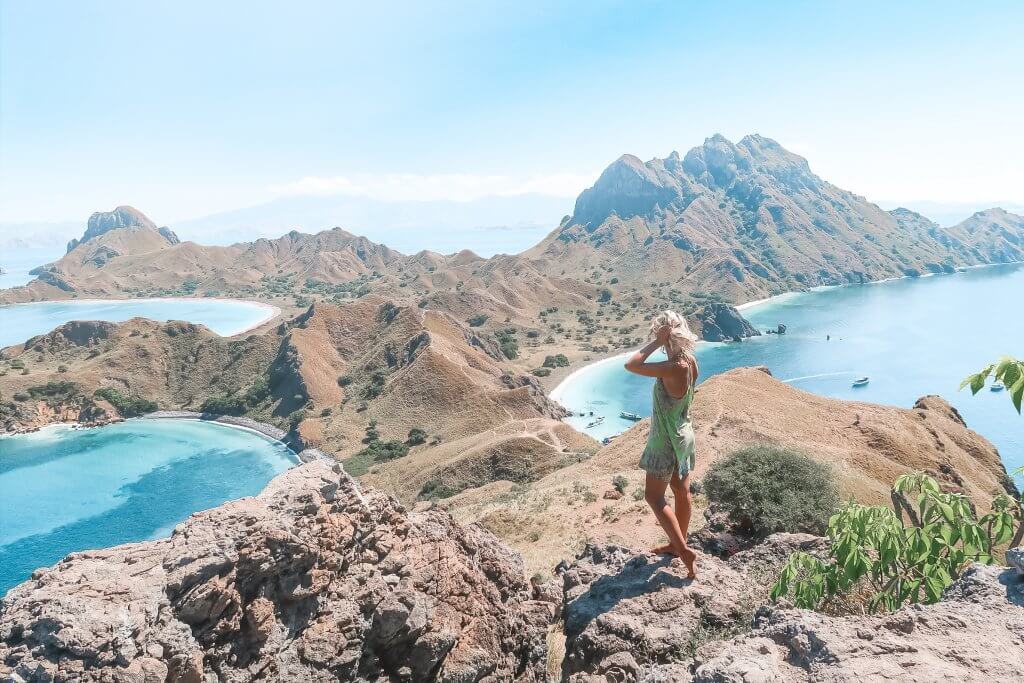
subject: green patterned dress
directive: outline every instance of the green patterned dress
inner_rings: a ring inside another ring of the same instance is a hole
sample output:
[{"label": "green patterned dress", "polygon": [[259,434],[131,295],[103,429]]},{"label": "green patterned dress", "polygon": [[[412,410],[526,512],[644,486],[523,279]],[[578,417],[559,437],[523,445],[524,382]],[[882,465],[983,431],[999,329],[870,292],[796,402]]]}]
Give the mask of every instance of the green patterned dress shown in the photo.
[{"label": "green patterned dress", "polygon": [[655,381],[653,392],[653,410],[648,441],[640,462],[640,467],[653,476],[663,481],[670,481],[673,472],[678,472],[680,478],[685,477],[695,466],[695,436],[688,412],[692,401],[694,391],[692,383],[683,397],[677,399],[669,396],[660,378]]}]

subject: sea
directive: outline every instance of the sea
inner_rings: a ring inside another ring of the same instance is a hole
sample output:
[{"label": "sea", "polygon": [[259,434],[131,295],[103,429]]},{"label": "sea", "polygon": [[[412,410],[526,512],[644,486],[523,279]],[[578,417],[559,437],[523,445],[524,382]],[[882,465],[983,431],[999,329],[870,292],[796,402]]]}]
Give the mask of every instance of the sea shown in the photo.
[{"label": "sea", "polygon": [[52,425],[34,433],[0,437],[0,597],[39,567],[51,565],[71,552],[169,536],[175,526],[196,511],[214,507],[226,501],[259,493],[272,477],[297,463],[296,455],[284,445],[251,431],[195,420],[136,419],[97,428],[79,429],[66,425]]},{"label": "sea", "polygon": [[[740,343],[700,343],[697,352],[702,380],[739,366],[767,366],[774,376],[805,391],[830,397],[910,408],[921,395],[938,394],[956,406],[970,427],[995,443],[1009,471],[1024,466],[1024,417],[1016,412],[1006,392],[991,392],[988,387],[975,396],[958,386],[965,377],[1008,354],[1024,359],[1024,265],[1011,264],[971,269],[953,274],[826,288],[779,296],[741,311],[762,333],[784,323],[787,334],[755,336]],[[618,417],[621,410],[648,417],[651,409],[651,379],[625,372],[621,356],[585,367],[569,376],[551,395],[569,409],[580,414],[567,421],[598,439],[617,435],[635,423]],[[854,380],[869,377],[867,386],[853,387]],[[587,427],[603,416],[599,425]]]}]

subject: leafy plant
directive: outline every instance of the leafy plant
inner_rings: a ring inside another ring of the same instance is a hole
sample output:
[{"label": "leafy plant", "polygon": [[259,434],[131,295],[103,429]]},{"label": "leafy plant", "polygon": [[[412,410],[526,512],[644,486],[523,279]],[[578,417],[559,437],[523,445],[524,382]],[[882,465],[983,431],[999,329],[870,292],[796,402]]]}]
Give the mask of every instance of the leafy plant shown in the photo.
[{"label": "leafy plant", "polygon": [[623,475],[620,474],[615,476],[612,480],[612,484],[615,489],[620,493],[624,493],[627,488],[629,484],[629,480]]},{"label": "leafy plant", "polygon": [[418,427],[414,427],[409,431],[406,443],[410,445],[419,445],[425,443],[427,439],[427,435],[426,431]]},{"label": "leafy plant", "polygon": [[828,536],[831,541],[828,558],[824,560],[804,552],[794,552],[783,566],[771,593],[772,599],[789,596],[799,608],[818,609],[858,591],[868,591],[867,607],[871,611],[894,610],[906,603],[932,603],[939,600],[944,589],[973,561],[991,565],[993,549],[1003,543],[1019,544],[1021,539],[1021,502],[1004,494],[994,497],[990,513],[977,518],[968,499],[960,493],[943,493],[933,478],[921,473],[901,475],[892,489],[894,509],[850,503],[830,518]]},{"label": "leafy plant", "polygon": [[724,510],[734,524],[751,532],[754,536],[763,537],[778,531],[821,533],[827,528],[830,517],[839,505],[838,490],[830,467],[798,452],[770,444],[754,444],[742,448],[713,463],[702,482],[710,501]]},{"label": "leafy plant", "polygon": [[1021,413],[1024,396],[1024,361],[1007,356],[996,363],[990,364],[977,373],[971,375],[964,379],[960,386],[961,391],[965,386],[970,386],[972,394],[977,394],[985,385],[987,378],[991,375],[994,381],[999,381],[1004,385],[1017,412]]}]

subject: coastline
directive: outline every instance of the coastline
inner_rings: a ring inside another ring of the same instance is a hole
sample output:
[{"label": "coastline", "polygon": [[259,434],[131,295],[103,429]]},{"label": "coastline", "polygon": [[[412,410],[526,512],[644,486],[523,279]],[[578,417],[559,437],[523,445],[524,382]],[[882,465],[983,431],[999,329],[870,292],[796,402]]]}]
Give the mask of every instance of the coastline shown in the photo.
[{"label": "coastline", "polygon": [[242,304],[255,307],[265,311],[265,316],[254,323],[247,326],[218,335],[224,337],[231,337],[240,335],[262,326],[282,315],[282,309],[275,305],[261,301],[228,297],[151,297],[129,298],[114,298],[108,299],[91,297],[85,298],[50,299],[35,301],[0,304],[0,308],[29,305],[77,303],[86,304],[112,304],[116,305],[151,302],[203,302],[218,301],[228,303]]},{"label": "coastline", "polygon": [[[1009,262],[976,264],[959,268],[953,273],[929,273],[918,276],[905,275],[886,278],[859,283],[852,283],[833,285],[823,285],[806,289],[789,291],[736,305],[737,311],[745,311],[798,295],[819,292],[844,287],[855,287],[869,285],[874,285],[908,279],[922,279],[926,277],[945,275],[955,275],[964,271],[1001,266],[1024,266],[1024,262],[1016,261]],[[561,404],[560,398],[565,392],[571,380],[577,379],[588,372],[612,361],[620,360],[624,362],[625,358],[632,354],[634,350],[629,350],[583,365],[567,375],[548,393],[550,399]],[[700,339],[696,345],[712,343]]]}]

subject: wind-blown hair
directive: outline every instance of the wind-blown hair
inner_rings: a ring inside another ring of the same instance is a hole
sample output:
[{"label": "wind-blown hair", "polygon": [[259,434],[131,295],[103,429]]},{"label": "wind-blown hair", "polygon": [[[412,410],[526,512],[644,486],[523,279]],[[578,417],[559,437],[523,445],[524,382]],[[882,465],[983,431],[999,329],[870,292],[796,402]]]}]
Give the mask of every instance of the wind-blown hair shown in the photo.
[{"label": "wind-blown hair", "polygon": [[666,310],[655,317],[650,325],[649,339],[655,339],[660,329],[666,326],[670,328],[666,350],[668,357],[674,359],[685,353],[692,353],[695,348],[697,337],[690,329],[684,317],[674,311]]}]

